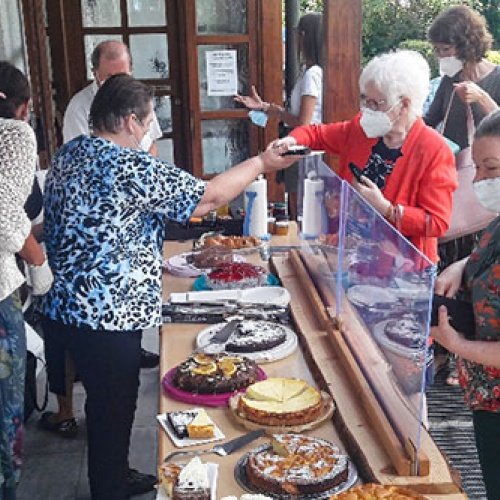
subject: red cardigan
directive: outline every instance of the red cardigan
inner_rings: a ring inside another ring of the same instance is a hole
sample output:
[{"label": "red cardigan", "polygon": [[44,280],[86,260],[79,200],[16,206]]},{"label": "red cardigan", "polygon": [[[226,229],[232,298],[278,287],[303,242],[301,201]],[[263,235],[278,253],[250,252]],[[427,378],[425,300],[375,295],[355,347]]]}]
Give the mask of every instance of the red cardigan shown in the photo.
[{"label": "red cardigan", "polygon": [[[419,117],[410,130],[401,149],[403,156],[398,158],[382,192],[391,203],[403,206],[404,210],[399,229],[415,246],[434,262],[438,262],[437,238],[445,233],[449,226],[452,208],[452,195],[457,186],[457,180],[454,156],[439,133],[426,125]],[[295,129],[290,134],[299,144],[308,146],[314,150],[322,150],[339,156],[339,168],[337,172],[342,178],[352,183],[353,176],[348,166],[351,161],[361,168],[365,166],[372,151],[372,147],[379,139],[368,139],[359,124],[360,113],[352,121],[304,126]]]}]

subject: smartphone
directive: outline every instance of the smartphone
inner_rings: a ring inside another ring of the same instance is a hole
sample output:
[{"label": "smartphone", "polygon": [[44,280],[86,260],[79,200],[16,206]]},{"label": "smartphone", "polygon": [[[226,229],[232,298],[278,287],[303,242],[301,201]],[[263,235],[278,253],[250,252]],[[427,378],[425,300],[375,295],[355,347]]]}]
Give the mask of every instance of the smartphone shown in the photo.
[{"label": "smartphone", "polygon": [[449,298],[434,294],[433,299],[431,317],[431,326],[438,326],[438,310],[439,306],[444,305],[447,307],[450,325],[456,330],[464,335],[467,340],[475,340],[475,328],[476,330],[474,313],[472,303],[467,301]]},{"label": "smartphone", "polygon": [[358,182],[362,183],[362,181],[361,176],[363,175],[363,171],[357,166],[354,163],[350,162],[349,165],[348,165],[351,171]]},{"label": "smartphone", "polygon": [[296,145],[294,146],[290,146],[288,150],[280,156],[293,156],[297,155],[299,156],[303,156],[307,155],[311,153],[311,149],[308,147],[300,145]]}]

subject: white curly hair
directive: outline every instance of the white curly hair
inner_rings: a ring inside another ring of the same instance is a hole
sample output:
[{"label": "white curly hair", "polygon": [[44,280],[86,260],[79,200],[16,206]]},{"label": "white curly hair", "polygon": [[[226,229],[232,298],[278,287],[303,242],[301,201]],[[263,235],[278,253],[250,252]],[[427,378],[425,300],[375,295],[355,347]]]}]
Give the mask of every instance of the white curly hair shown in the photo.
[{"label": "white curly hair", "polygon": [[364,67],[359,80],[361,94],[365,92],[367,83],[371,82],[386,98],[389,105],[395,105],[400,98],[405,97],[409,99],[409,119],[412,121],[423,114],[423,106],[429,91],[430,70],[428,64],[422,55],[415,51],[407,50],[400,50],[387,53],[375,57]]}]

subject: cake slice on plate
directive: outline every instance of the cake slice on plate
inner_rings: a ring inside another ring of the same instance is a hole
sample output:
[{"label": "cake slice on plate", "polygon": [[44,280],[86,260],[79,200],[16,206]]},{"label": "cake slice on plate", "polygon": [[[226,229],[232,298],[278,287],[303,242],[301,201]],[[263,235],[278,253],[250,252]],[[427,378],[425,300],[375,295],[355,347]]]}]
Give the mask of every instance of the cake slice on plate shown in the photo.
[{"label": "cake slice on plate", "polygon": [[208,415],[204,409],[200,409],[197,414],[195,418],[187,425],[187,430],[189,438],[194,439],[203,439],[210,438],[214,437],[214,433],[215,427],[213,422]]}]

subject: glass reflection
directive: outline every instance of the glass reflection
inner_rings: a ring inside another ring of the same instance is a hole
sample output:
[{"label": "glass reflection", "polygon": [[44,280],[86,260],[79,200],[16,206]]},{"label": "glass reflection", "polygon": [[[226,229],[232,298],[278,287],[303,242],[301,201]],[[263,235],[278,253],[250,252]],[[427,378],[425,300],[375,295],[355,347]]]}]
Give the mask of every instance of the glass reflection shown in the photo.
[{"label": "glass reflection", "polygon": [[86,69],[87,79],[92,80],[94,77],[92,71],[91,59],[91,55],[94,49],[97,45],[103,41],[108,40],[112,40],[123,41],[121,35],[112,34],[102,35],[84,35],[84,47],[85,53]]},{"label": "glass reflection", "polygon": [[206,120],[201,123],[202,135],[203,173],[207,175],[216,174],[227,170],[234,165],[246,159],[250,156],[249,143],[249,120]]},{"label": "glass reflection", "polygon": [[133,63],[133,69],[134,77],[141,79],[152,79],[169,78],[168,45],[166,34],[150,34],[144,35],[130,35],[130,47]]},{"label": "glass reflection", "polygon": [[84,27],[117,27],[121,25],[121,17],[120,0],[81,0],[82,19]]},{"label": "glass reflection", "polygon": [[174,163],[173,144],[173,139],[161,139],[156,142],[158,153],[159,158],[170,163]]},{"label": "glass reflection", "polygon": [[244,33],[247,32],[247,0],[198,0],[196,4],[197,28],[198,34]]},{"label": "glass reflection", "polygon": [[164,26],[167,24],[165,8],[165,0],[127,0],[128,14],[128,23],[130,27],[145,26]]},{"label": "glass reflection", "polygon": [[206,52],[211,51],[234,49],[237,51],[238,90],[241,95],[249,95],[249,76],[248,49],[248,45],[238,45],[234,46],[226,45],[200,45],[198,48],[198,65],[200,93],[200,108],[204,111],[241,108],[234,100],[232,96],[207,96],[207,79]]},{"label": "glass reflection", "polygon": [[159,122],[161,130],[164,134],[173,132],[172,126],[171,105],[171,100],[170,96],[155,97],[155,112]]}]

